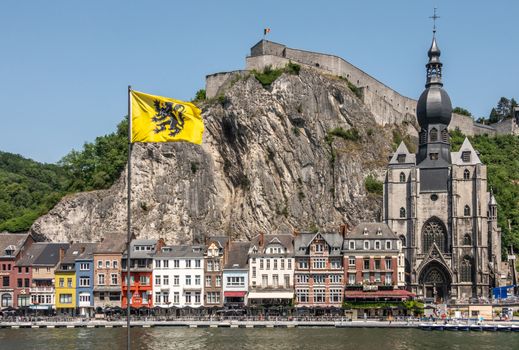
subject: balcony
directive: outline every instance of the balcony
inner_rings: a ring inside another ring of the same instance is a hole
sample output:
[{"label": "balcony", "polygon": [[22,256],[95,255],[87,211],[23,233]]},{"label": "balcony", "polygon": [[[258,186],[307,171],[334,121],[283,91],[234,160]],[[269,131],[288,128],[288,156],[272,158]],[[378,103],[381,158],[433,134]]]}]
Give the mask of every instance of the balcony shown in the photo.
[{"label": "balcony", "polygon": [[31,287],[30,289],[30,293],[53,293],[54,291],[54,287],[48,286],[42,286],[38,287]]}]

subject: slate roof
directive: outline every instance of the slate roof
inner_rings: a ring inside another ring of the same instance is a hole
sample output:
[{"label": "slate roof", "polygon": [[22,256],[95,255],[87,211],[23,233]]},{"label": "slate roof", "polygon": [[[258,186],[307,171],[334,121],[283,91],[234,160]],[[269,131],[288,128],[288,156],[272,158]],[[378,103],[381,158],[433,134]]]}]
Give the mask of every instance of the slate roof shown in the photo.
[{"label": "slate roof", "polygon": [[42,242],[32,243],[31,247],[24,252],[22,254],[16,265],[19,266],[54,266],[60,262],[60,249],[62,248],[66,251],[69,247],[69,243],[56,243]]},{"label": "slate roof", "polygon": [[299,233],[294,239],[294,253],[297,255],[303,254],[307,254],[308,248],[311,242],[319,235],[325,240],[330,247],[330,256],[341,255],[341,250],[343,242],[343,238],[341,234],[337,233]]},{"label": "slate roof", "polygon": [[278,243],[282,245],[286,250],[286,254],[293,254],[294,251],[293,246],[294,236],[290,234],[263,234],[263,246],[260,245],[261,234],[258,234],[251,239],[250,244],[251,249],[254,245],[258,250],[258,254],[264,254],[266,249],[270,243]]},{"label": "slate roof", "polygon": [[250,242],[231,242],[229,250],[227,256],[227,261],[224,266],[224,269],[243,269],[247,268],[248,260],[248,253],[250,245]]},{"label": "slate roof", "polygon": [[[389,162],[389,165],[406,165],[408,166],[410,164],[415,165],[416,163],[416,156],[415,154],[411,154],[407,148],[404,142],[402,141],[392,156]],[[398,162],[398,156],[400,155],[404,155],[405,157],[402,162]]]},{"label": "slate roof", "polygon": [[[17,256],[30,234],[28,233],[12,233],[2,232],[0,235],[0,258],[12,258]],[[6,255],[6,248],[9,247],[13,248],[13,255]]]},{"label": "slate roof", "polygon": [[98,243],[73,243],[66,252],[64,257],[62,263],[67,264],[75,263],[76,260],[84,260],[93,259],[93,253],[95,250]]},{"label": "slate roof", "polygon": [[360,239],[364,240],[369,239],[398,239],[397,235],[390,229],[388,225],[384,223],[372,222],[366,222],[360,223],[354,227],[352,231],[347,234],[346,239]]},{"label": "slate roof", "polygon": [[178,246],[165,246],[154,254],[155,257],[162,257],[183,258],[202,258],[204,253],[205,246],[201,245],[182,245]]},{"label": "slate roof", "polygon": [[[458,152],[451,152],[451,156],[452,164],[459,165],[469,165],[482,164],[481,160],[480,160],[477,152],[473,147],[467,137],[464,141]],[[464,162],[462,159],[462,154],[466,151],[472,152],[471,153],[471,158],[469,162]]]},{"label": "slate roof", "polygon": [[98,245],[94,253],[123,253],[126,248],[126,237],[116,234],[114,234],[104,238],[102,242],[98,243]]},{"label": "slate roof", "polygon": [[225,248],[226,243],[229,241],[229,237],[225,236],[212,236],[207,238],[206,248],[213,242],[217,243],[217,244],[221,249]]},{"label": "slate roof", "polygon": [[[131,254],[131,259],[144,259],[151,258],[155,254],[158,241],[157,239],[133,239],[130,244]],[[152,246],[151,250],[135,250],[135,246]],[[127,255],[126,248],[123,254],[123,256],[125,259]]]}]

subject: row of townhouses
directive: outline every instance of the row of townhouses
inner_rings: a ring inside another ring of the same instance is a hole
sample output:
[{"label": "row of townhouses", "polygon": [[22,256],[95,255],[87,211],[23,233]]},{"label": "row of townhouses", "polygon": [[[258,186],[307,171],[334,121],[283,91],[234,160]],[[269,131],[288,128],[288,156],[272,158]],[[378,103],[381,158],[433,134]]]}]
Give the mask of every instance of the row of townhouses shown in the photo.
[{"label": "row of townhouses", "polygon": [[[259,234],[247,242],[232,241],[225,237],[209,237],[205,244],[168,246],[162,239],[134,239],[130,245],[131,255],[128,261],[125,242],[109,239],[96,243],[36,243],[30,234],[0,234],[1,266],[2,283],[0,287],[1,308],[24,308],[28,310],[40,310],[44,313],[57,313],[91,315],[100,309],[126,308],[128,287],[131,295],[130,305],[135,308],[213,308],[270,307],[281,306],[339,308],[346,301],[406,300],[414,295],[405,290],[405,275],[401,241],[384,223],[362,223],[347,233],[345,226],[338,232],[325,233]],[[129,287],[126,274],[128,262],[131,270]]]}]

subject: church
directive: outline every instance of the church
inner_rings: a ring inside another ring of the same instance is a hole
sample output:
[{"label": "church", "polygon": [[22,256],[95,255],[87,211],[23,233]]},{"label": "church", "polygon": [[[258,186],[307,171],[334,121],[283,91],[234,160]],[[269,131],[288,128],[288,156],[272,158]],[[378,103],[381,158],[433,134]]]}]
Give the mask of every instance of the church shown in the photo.
[{"label": "church", "polygon": [[406,284],[417,297],[430,301],[444,303],[454,299],[460,302],[489,298],[491,288],[495,286],[501,260],[501,233],[497,225],[497,202],[487,184],[487,169],[467,138],[458,152],[452,152],[448,127],[452,117],[452,105],[448,94],[443,88],[441,54],[434,30],[432,44],[428,52],[429,61],[426,65],[427,77],[425,88],[417,103],[416,114],[420,129],[417,154],[412,154],[402,142],[389,161],[384,184],[383,219],[400,238],[404,252]]}]

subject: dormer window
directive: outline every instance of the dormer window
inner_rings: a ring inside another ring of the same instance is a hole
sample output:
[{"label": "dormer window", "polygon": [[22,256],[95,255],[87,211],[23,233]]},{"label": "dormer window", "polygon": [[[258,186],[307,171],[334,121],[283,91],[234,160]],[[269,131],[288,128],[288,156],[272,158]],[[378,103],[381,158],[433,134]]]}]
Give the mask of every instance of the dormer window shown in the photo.
[{"label": "dormer window", "polygon": [[368,229],[365,227],[363,231],[363,235],[368,235]]},{"label": "dormer window", "polygon": [[378,231],[375,233],[379,236],[382,235],[382,231],[380,227],[376,230]]},{"label": "dormer window", "polygon": [[463,162],[470,162],[471,160],[471,151],[463,151],[461,157]]},{"label": "dormer window", "polygon": [[436,128],[432,128],[430,132],[430,141],[433,142],[437,141],[438,139],[438,130]]},{"label": "dormer window", "polygon": [[400,163],[404,163],[406,159],[406,154],[398,154],[397,157],[397,162]]},{"label": "dormer window", "polygon": [[349,249],[351,250],[355,250],[355,241],[349,241]]},{"label": "dormer window", "polygon": [[431,160],[438,160],[438,158],[439,154],[437,153],[430,153],[429,156]]},{"label": "dormer window", "polygon": [[13,245],[9,245],[9,246],[5,248],[5,255],[8,256],[12,256],[14,254],[15,248]]},{"label": "dormer window", "polygon": [[441,134],[442,142],[443,142],[447,143],[448,141],[448,133],[447,129],[443,129],[445,130],[442,130]]},{"label": "dormer window", "polygon": [[365,240],[363,244],[364,250],[369,250],[369,241]]}]

